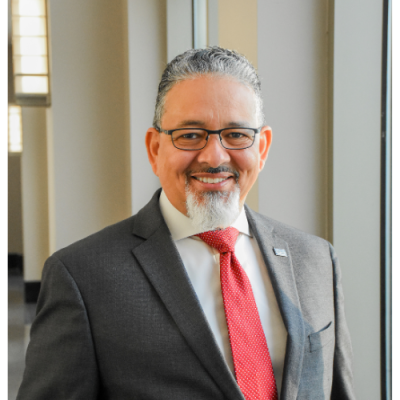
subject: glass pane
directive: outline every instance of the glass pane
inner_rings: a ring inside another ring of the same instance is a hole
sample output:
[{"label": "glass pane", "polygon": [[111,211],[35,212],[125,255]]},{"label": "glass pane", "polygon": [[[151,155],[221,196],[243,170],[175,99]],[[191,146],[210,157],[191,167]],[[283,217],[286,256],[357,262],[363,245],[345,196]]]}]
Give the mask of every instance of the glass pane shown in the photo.
[{"label": "glass pane", "polygon": [[46,22],[45,17],[13,17],[13,36],[46,36]]},{"label": "glass pane", "polygon": [[18,106],[9,106],[9,112],[8,135],[8,147],[10,152],[22,152],[22,131],[21,108]]},{"label": "glass pane", "polygon": [[9,108],[9,114],[10,116],[19,115],[20,113],[20,106],[10,105]]},{"label": "glass pane", "polygon": [[34,56],[43,55],[47,55],[46,38],[40,37],[18,37],[14,39],[13,44],[15,48],[14,55],[30,55]]},{"label": "glass pane", "polygon": [[16,94],[48,94],[48,76],[15,76],[15,88]]},{"label": "glass pane", "polygon": [[47,56],[15,56],[14,59],[14,72],[17,74],[48,74]]},{"label": "glass pane", "polygon": [[32,16],[46,16],[45,0],[13,0],[12,7],[12,11],[13,15]]}]

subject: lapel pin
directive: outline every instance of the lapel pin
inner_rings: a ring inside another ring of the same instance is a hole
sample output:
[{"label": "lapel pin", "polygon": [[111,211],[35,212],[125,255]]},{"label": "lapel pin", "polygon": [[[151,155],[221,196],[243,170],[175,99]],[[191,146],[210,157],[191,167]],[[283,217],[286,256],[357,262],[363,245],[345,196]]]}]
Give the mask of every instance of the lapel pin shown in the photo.
[{"label": "lapel pin", "polygon": [[281,249],[277,248],[274,247],[273,250],[276,256],[285,257],[287,257],[287,253],[285,249]]}]

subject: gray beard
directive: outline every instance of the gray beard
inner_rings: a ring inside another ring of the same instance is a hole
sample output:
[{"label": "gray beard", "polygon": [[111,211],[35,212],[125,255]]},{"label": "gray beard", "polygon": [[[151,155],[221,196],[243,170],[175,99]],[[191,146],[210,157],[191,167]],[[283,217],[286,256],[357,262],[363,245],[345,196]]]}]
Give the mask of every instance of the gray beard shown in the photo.
[{"label": "gray beard", "polygon": [[193,193],[190,189],[188,183],[186,186],[186,207],[188,216],[191,220],[192,224],[202,232],[204,232],[219,229],[224,229],[228,227],[236,220],[240,213],[240,192],[239,185],[236,186],[234,191],[215,191],[199,193]]}]

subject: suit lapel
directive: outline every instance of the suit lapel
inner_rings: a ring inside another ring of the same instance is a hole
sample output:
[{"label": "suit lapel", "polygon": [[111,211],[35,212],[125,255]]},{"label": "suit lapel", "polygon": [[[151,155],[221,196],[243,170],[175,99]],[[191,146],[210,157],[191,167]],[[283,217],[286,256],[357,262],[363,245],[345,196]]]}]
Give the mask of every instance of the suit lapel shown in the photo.
[{"label": "suit lapel", "polygon": [[140,236],[146,240],[132,250],[134,255],[138,261],[189,345],[204,366],[228,399],[244,400],[243,396],[225,362],[216,343],[186,272],[170,233],[162,217],[158,203],[159,192],[158,191],[149,204],[136,215],[134,226],[134,234]]},{"label": "suit lapel", "polygon": [[[297,395],[300,382],[304,351],[304,343],[305,339],[304,324],[290,255],[290,251],[287,243],[282,239],[274,234],[271,226],[266,225],[256,213],[246,208],[249,223],[256,238],[265,261],[278,303],[283,320],[288,333],[283,375],[281,395],[280,399],[295,399]],[[282,249],[286,250],[287,257],[283,257],[275,255],[273,248]]]}]

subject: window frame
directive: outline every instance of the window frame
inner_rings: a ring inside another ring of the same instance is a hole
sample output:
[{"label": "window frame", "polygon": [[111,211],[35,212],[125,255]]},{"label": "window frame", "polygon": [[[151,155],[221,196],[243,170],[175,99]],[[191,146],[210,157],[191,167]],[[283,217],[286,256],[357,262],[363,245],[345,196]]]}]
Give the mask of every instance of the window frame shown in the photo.
[{"label": "window frame", "polygon": [[381,378],[382,400],[393,400],[393,394],[393,0],[384,0],[382,62],[382,114],[381,177]]}]

